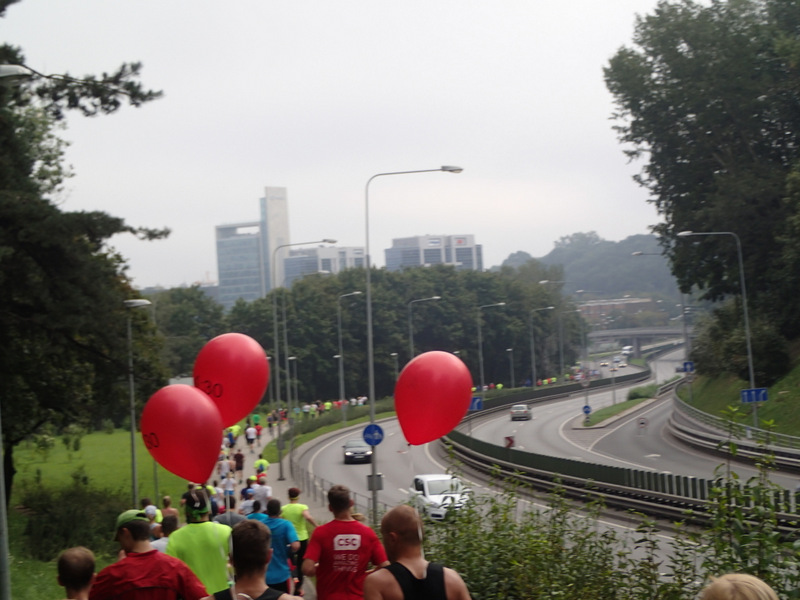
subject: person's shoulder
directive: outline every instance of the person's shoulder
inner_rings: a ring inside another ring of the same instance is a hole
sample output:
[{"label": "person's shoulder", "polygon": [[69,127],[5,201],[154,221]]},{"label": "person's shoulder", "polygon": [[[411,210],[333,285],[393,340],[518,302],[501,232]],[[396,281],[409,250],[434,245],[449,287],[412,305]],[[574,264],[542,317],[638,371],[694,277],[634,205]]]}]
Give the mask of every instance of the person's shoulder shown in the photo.
[{"label": "person's shoulder", "polygon": [[364,581],[364,594],[365,598],[380,598],[386,600],[395,599],[402,600],[403,596],[401,587],[394,576],[389,570],[382,568],[374,571],[368,574]]},{"label": "person's shoulder", "polygon": [[208,522],[211,526],[216,528],[224,533],[229,534],[231,533],[232,529],[228,524],[222,523],[214,521],[215,522]]},{"label": "person's shoulder", "polygon": [[444,574],[445,588],[447,593],[448,599],[457,600],[470,600],[471,596],[463,579],[457,571],[448,567],[443,568]]}]

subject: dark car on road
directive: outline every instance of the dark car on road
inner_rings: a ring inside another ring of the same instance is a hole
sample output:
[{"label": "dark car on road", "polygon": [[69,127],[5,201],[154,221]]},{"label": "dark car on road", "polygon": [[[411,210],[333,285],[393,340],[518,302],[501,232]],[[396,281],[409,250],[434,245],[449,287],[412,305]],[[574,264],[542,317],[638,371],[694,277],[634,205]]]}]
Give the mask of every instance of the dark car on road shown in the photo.
[{"label": "dark car on road", "polygon": [[363,439],[355,438],[346,441],[343,447],[344,449],[344,464],[357,463],[370,463],[372,459],[372,447],[367,444]]}]

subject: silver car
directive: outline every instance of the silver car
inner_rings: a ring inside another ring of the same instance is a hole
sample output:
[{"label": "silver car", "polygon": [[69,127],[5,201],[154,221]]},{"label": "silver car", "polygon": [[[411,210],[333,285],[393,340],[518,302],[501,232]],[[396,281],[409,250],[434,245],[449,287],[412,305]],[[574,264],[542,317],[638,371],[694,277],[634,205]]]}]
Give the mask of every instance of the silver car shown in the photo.
[{"label": "silver car", "polygon": [[511,421],[520,420],[530,420],[532,417],[530,408],[524,404],[520,404],[516,405],[513,405],[510,410]]}]

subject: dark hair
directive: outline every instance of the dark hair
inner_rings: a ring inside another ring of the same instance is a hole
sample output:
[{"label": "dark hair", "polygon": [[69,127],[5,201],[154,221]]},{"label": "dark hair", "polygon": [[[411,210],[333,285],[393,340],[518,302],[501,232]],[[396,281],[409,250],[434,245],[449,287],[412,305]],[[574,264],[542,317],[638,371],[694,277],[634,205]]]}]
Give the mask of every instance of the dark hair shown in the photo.
[{"label": "dark hair", "polygon": [[279,500],[275,499],[270,499],[267,503],[266,511],[269,516],[275,517],[280,515],[281,509],[281,504]]},{"label": "dark hair", "polygon": [[328,493],[328,502],[333,512],[339,512],[350,508],[350,492],[349,488],[340,484],[338,484],[331,487]]},{"label": "dark hair", "polygon": [[210,508],[210,504],[207,493],[204,487],[197,485],[190,492],[185,505],[187,520],[192,522],[201,520],[203,516],[209,512]]},{"label": "dark hair", "polygon": [[153,504],[150,498],[144,497],[146,498],[142,498],[140,503],[142,508],[144,508],[149,505]]},{"label": "dark hair", "polygon": [[247,519],[234,526],[231,536],[232,540],[232,554],[231,558],[236,572],[238,576],[256,573],[266,569],[271,545],[271,533],[268,527],[259,521],[252,519]]},{"label": "dark hair", "polygon": [[290,499],[295,499],[299,497],[301,493],[300,489],[296,487],[293,487],[288,489],[288,495]]},{"label": "dark hair", "polygon": [[81,590],[85,588],[90,584],[95,568],[95,558],[92,552],[88,549],[84,547],[78,546],[63,551],[58,558],[57,566],[59,582],[63,586],[71,590]]},{"label": "dark hair", "polygon": [[177,516],[172,515],[164,516],[161,524],[162,530],[162,535],[167,536],[179,528],[179,521]]},{"label": "dark hair", "polygon": [[254,513],[260,513],[262,508],[259,500],[255,500],[253,503],[252,508]]},{"label": "dark hair", "polygon": [[134,541],[138,541],[149,540],[151,529],[149,521],[141,520],[132,520],[120,527],[119,529],[127,529],[130,533]]}]

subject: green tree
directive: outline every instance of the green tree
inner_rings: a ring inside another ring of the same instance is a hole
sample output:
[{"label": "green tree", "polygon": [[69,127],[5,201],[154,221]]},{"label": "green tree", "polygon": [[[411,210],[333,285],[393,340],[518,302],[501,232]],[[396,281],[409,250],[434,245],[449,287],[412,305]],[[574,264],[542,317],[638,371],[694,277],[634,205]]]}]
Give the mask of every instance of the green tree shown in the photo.
[{"label": "green tree", "polygon": [[739,293],[738,263],[735,244],[729,236],[697,237],[679,241],[675,234],[684,230],[734,232],[740,236],[744,252],[746,277],[753,309],[767,314],[790,339],[800,333],[800,318],[772,310],[796,297],[796,271],[787,279],[778,266],[784,251],[787,218],[796,211],[796,203],[785,202],[787,178],[797,164],[800,151],[800,116],[796,101],[800,80],[797,68],[800,4],[795,0],[734,0],[703,3],[690,1],[661,1],[652,15],[638,18],[631,47],[622,48],[613,56],[605,70],[606,83],[616,102],[617,131],[630,158],[647,160],[636,180],[650,191],[650,199],[665,221],[654,227],[669,257],[682,289],[702,288],[706,299],[717,300]]},{"label": "green tree", "polygon": [[186,288],[177,288],[158,293],[151,298],[155,307],[155,316],[159,334],[164,337],[163,361],[168,367],[172,376],[191,375],[195,358],[204,345],[211,339],[226,331],[226,322],[222,307],[196,286]]},{"label": "green tree", "polygon": [[[135,79],[140,67],[124,65],[113,75],[79,81],[66,77],[34,78],[15,87],[0,86],[0,309],[0,394],[2,398],[3,452],[7,497],[11,492],[14,473],[13,447],[49,423],[57,429],[70,423],[89,424],[117,413],[125,395],[120,389],[127,370],[126,315],[122,300],[132,296],[123,258],[107,247],[107,239],[124,232],[146,240],[164,236],[168,232],[130,227],[124,221],[101,212],[63,212],[50,200],[68,174],[62,163],[63,143],[58,139],[56,123],[71,108],[86,114],[112,113],[125,101],[137,105],[157,97],[158,93],[143,90]],[[151,344],[137,335],[137,372],[143,379],[138,391],[145,395],[164,381]],[[0,48],[0,64],[25,64],[20,50],[3,44]],[[138,314],[134,319],[138,334],[146,321]],[[1,16],[9,3],[0,3]]]}]

